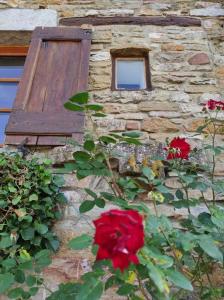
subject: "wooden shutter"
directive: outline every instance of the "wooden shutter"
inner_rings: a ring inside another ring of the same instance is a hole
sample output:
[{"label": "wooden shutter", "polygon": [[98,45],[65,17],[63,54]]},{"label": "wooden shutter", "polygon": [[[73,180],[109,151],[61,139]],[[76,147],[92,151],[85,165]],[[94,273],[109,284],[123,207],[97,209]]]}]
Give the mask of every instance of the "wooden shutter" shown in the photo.
[{"label": "wooden shutter", "polygon": [[83,114],[78,112],[70,112],[63,107],[64,102],[71,96],[79,91],[83,91],[87,90],[89,57],[91,40],[91,31],[78,28],[73,28],[53,27],[49,28],[37,27],[33,33],[31,43],[25,64],[24,71],[18,90],[13,109],[6,130],[6,144],[17,144],[28,138],[28,144],[41,145],[57,145],[64,144],[68,137],[73,137],[78,138],[83,134],[84,120]]}]

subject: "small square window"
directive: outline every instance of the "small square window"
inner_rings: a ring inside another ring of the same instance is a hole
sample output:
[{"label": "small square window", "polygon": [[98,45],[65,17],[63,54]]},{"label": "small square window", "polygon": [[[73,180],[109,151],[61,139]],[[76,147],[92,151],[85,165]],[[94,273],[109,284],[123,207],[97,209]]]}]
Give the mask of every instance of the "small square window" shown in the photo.
[{"label": "small square window", "polygon": [[144,54],[141,56],[133,56],[123,55],[119,56],[119,54],[114,56],[112,53],[112,58],[113,62],[112,67],[112,90],[140,90],[151,89],[150,74],[149,67],[149,63],[148,56]]},{"label": "small square window", "polygon": [[117,58],[116,61],[116,75],[115,79],[116,89],[132,90],[136,90],[145,89],[146,87],[146,78],[145,65],[145,61],[143,57],[143,59],[129,58],[126,59],[122,58]]}]

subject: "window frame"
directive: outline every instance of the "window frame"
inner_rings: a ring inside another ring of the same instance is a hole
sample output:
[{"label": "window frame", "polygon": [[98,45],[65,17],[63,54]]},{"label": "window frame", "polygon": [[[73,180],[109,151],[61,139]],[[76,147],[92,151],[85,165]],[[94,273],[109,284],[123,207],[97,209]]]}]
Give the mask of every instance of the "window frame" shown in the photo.
[{"label": "window frame", "polygon": [[[114,91],[142,91],[146,90],[151,91],[152,89],[151,80],[150,65],[148,52],[143,50],[144,51],[138,51],[141,49],[137,49],[135,52],[133,48],[129,53],[128,48],[127,51],[121,50],[123,51],[119,51],[111,52],[112,66],[112,77],[111,90]],[[143,89],[121,89],[117,88],[116,79],[116,67],[118,59],[123,60],[144,60],[145,80],[145,88]]]},{"label": "window frame", "polygon": [[[0,45],[0,57],[22,57],[26,58],[28,52],[29,46],[27,45]],[[19,84],[21,77],[15,78],[11,78],[3,77],[5,78],[0,78],[0,84],[1,82],[8,83],[15,83],[15,82]],[[12,112],[12,108],[1,108],[1,101],[0,104],[0,113],[10,113]],[[4,142],[3,144],[0,144],[0,148],[4,146]]]}]

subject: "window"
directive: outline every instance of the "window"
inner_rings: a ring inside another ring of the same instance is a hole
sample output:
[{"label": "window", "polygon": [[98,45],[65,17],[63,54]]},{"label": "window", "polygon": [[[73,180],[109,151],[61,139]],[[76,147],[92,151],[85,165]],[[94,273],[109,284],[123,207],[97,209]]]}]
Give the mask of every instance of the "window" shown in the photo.
[{"label": "window", "polygon": [[139,49],[125,49],[121,50],[117,50],[114,52],[112,52],[112,90],[138,90],[151,89],[150,75],[149,68],[149,63],[147,51]]},{"label": "window", "polygon": [[8,122],[9,116],[11,112],[13,104],[16,94],[18,86],[23,70],[28,47],[24,46],[0,46],[0,145],[4,144],[5,136],[5,128]]}]

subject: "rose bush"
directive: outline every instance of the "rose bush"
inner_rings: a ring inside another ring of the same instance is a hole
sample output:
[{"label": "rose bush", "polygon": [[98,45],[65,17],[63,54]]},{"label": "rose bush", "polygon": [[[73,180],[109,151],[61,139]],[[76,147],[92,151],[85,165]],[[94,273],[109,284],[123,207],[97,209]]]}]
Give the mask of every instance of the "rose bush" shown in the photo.
[{"label": "rose bush", "polygon": [[[90,272],[84,273],[78,282],[61,284],[58,290],[49,296],[48,300],[64,299],[66,294],[66,300],[95,300],[100,299],[103,293],[112,287],[118,295],[130,300],[153,300],[222,299],[224,295],[223,283],[216,278],[216,274],[223,275],[224,231],[224,208],[222,202],[224,195],[224,182],[222,178],[215,176],[217,158],[223,153],[224,147],[216,141],[217,134],[221,132],[223,122],[219,115],[223,108],[223,101],[210,100],[203,109],[205,116],[205,122],[197,129],[197,134],[211,140],[207,145],[205,138],[203,148],[191,149],[190,142],[183,137],[177,137],[169,142],[162,155],[149,160],[145,159],[141,162],[137,162],[134,156],[129,161],[132,171],[121,175],[112,167],[111,159],[121,154],[113,152],[113,145],[124,143],[140,145],[140,132],[109,133],[104,135],[98,133],[94,118],[104,117],[103,108],[100,104],[88,104],[88,92],[72,96],[64,106],[74,111],[85,111],[88,119],[92,124],[93,131],[87,133],[83,144],[78,144],[79,148],[73,155],[75,161],[65,164],[65,171],[74,171],[76,178],[81,179],[91,175],[99,176],[106,181],[111,190],[95,191],[85,188],[87,200],[83,201],[79,209],[82,214],[96,207],[106,210],[94,221],[95,231],[92,235],[84,234],[75,238],[69,242],[69,248],[76,250],[91,247],[96,259]],[[167,205],[169,211],[176,210],[178,216],[174,220],[161,213],[161,205]],[[171,189],[167,184],[167,179],[172,179],[175,175],[177,189]],[[107,211],[107,203],[119,208]],[[178,208],[185,212],[184,216],[179,213]],[[163,172],[157,170],[158,165]]]}]

